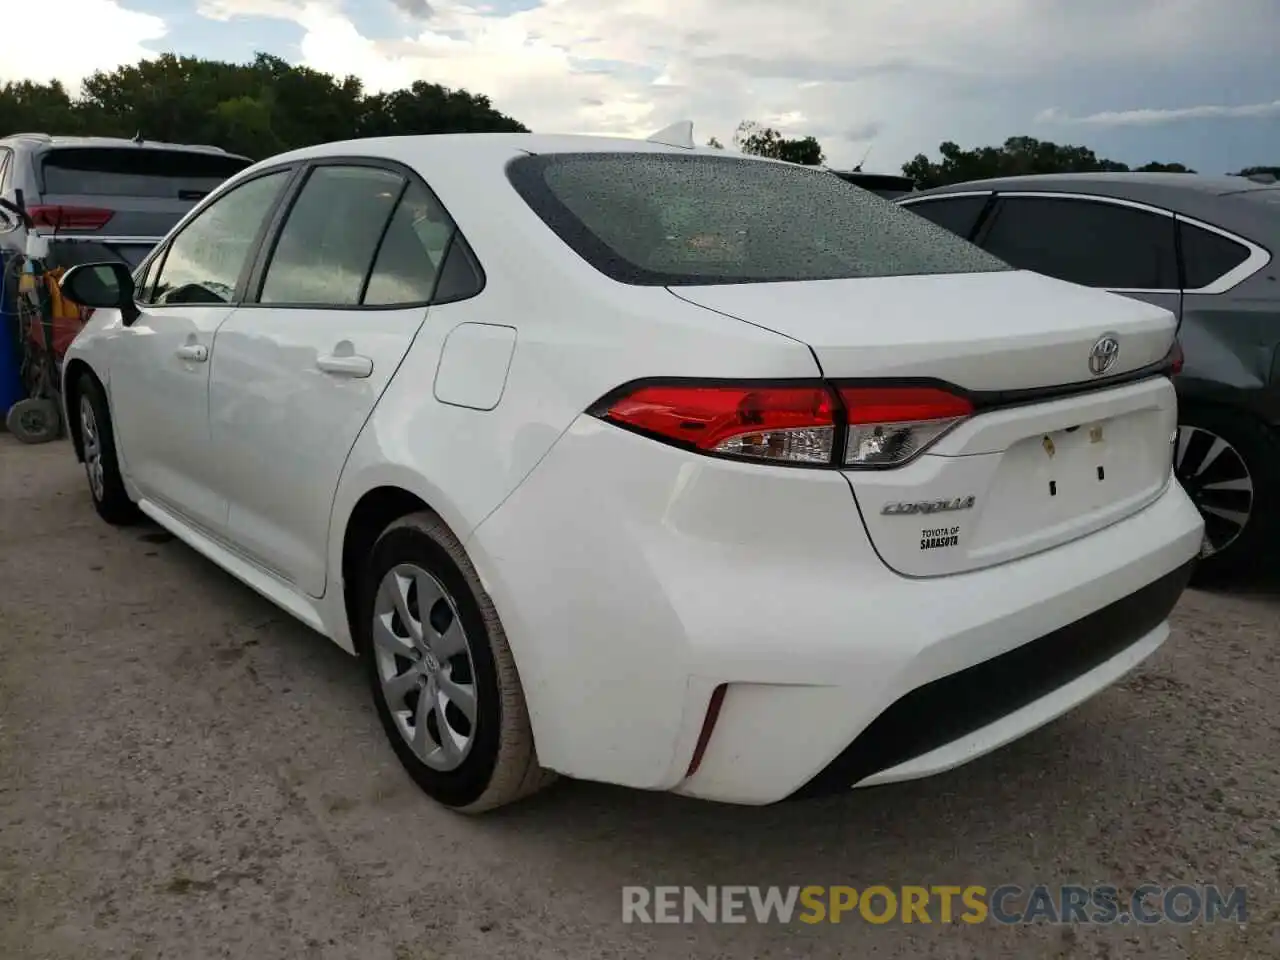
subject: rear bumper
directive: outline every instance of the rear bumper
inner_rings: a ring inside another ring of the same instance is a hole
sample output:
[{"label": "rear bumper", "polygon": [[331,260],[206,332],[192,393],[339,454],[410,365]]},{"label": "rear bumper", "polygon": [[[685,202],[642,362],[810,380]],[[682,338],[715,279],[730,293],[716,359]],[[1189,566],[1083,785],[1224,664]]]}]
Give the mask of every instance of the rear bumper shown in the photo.
[{"label": "rear bumper", "polygon": [[[789,470],[698,457],[583,417],[567,432],[523,484],[475,532],[466,545],[505,625],[521,675],[541,763],[566,775],[737,803],[768,804],[796,794],[925,775],[963,762],[1027,732],[1108,685],[1164,642],[1166,617],[1199,550],[1203,521],[1176,482],[1138,513],[1090,535],[1023,559],[953,576],[915,579],[892,572],[872,550],[844,478],[834,472]],[[715,691],[724,686],[723,703],[695,773],[688,772]]]},{"label": "rear bumper", "polygon": [[1135,592],[1080,619],[1000,655],[914,688],[883,711],[820,773],[793,795],[798,798],[840,791],[852,785],[869,785],[916,778],[941,772],[998,747],[1054,719],[1127,673],[1162,644],[1169,633],[1165,622],[1187,584],[1194,567],[1194,559]]}]

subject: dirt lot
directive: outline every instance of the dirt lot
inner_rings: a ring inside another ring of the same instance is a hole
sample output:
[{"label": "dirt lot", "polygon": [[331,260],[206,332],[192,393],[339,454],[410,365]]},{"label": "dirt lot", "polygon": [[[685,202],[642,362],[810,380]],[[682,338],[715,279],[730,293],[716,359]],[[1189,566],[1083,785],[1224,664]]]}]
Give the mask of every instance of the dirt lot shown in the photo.
[{"label": "dirt lot", "polygon": [[[1127,682],[1010,748],[936,779],[764,810],[732,808],[581,783],[563,783],[531,804],[487,819],[464,819],[434,807],[404,777],[384,741],[354,662],[155,528],[115,531],[98,522],[68,445],[22,447],[0,434],[0,959],[95,960],[99,958],[494,958],[1041,957],[1280,957],[1280,588],[1235,595],[1187,594],[1170,643]],[[1248,885],[1249,923],[1137,926],[870,925],[855,917],[839,925],[623,925],[620,887],[629,884],[1110,884],[1130,888],[1142,882]]]}]

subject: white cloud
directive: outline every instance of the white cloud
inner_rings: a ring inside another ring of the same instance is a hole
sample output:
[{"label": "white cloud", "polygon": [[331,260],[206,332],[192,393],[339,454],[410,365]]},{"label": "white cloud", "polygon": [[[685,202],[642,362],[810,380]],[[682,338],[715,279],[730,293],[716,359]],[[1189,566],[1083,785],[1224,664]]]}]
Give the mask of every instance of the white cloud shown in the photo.
[{"label": "white cloud", "polygon": [[[1111,67],[1176,64],[1192,53],[1200,59],[1267,47],[1267,32],[1239,28],[1255,13],[1264,25],[1276,0],[1239,0],[1228,30],[1218,0],[1135,0],[1122,6],[1108,0],[882,0],[870,5],[841,0],[545,0],[540,6],[502,16],[461,0],[430,0],[431,16],[402,22],[402,37],[363,38],[335,0],[199,0],[203,12],[258,14],[287,18],[303,26],[302,55],[308,65],[340,75],[354,72],[373,89],[396,87],[418,78],[486,94],[501,109],[537,130],[645,135],[679,119],[692,118],[699,141],[714,134],[726,143],[742,118],[770,123],[789,133],[817,135],[833,163],[853,163],[873,143],[881,166],[895,166],[914,152],[985,125],[1001,138],[1029,127],[1034,109],[1028,103],[1009,113],[1020,85],[1057,76],[1066,86]],[[583,62],[608,65],[588,71]]]},{"label": "white cloud", "polygon": [[1050,108],[1040,112],[1036,118],[1037,122],[1103,126],[1148,126],[1197,120],[1214,119],[1258,119],[1280,117],[1280,100],[1231,106],[1219,105],[1205,105],[1168,109],[1136,109],[1121,111],[1105,111],[1078,117],[1066,115],[1057,108]]},{"label": "white cloud", "polygon": [[[355,74],[372,90],[395,89],[420,79],[489,96],[495,106],[537,130],[645,135],[680,119],[693,119],[699,142],[712,135],[727,143],[743,118],[772,123],[791,135],[816,135],[835,164],[852,164],[873,147],[874,167],[887,169],[944,139],[992,143],[1028,130],[1047,90],[1116,96],[1115,72],[1185,78],[1188,64],[1221,82],[1239,62],[1262,60],[1280,41],[1274,0],[1232,0],[1232,17],[1222,17],[1220,0],[889,0],[855,4],[844,0],[552,0],[509,14],[497,14],[479,0],[180,0],[210,18],[241,25],[247,37],[264,18],[292,22],[301,27],[300,58],[306,65],[341,76]],[[165,28],[159,19],[121,9],[132,0],[41,0],[46,20],[84,24],[53,56],[35,44],[8,45],[0,75],[76,78],[93,69],[137,60]],[[1118,120],[1130,112],[1073,118],[1069,110],[1042,112],[1041,121],[1110,125],[1166,122],[1165,111],[1137,111],[1150,119]],[[357,25],[374,6],[395,14],[393,35],[364,36]]]},{"label": "white cloud", "polygon": [[127,9],[119,0],[48,0],[34,5],[8,0],[14,7],[5,15],[4,48],[0,58],[0,81],[32,80],[38,82],[62,81],[75,96],[83,78],[100,69],[107,70],[155,55],[154,42],[166,36],[166,26],[161,18]]}]

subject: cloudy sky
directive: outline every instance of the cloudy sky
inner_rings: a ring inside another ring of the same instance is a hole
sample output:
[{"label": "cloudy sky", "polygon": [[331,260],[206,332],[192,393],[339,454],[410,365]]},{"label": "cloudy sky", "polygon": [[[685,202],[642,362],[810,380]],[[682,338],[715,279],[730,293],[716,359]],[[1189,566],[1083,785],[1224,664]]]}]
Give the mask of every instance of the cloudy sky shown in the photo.
[{"label": "cloudy sky", "polygon": [[889,170],[948,139],[973,147],[1020,134],[1091,146],[1100,154],[1128,162],[1180,161],[1208,173],[1280,161],[1280,0],[466,0],[39,0],[44,22],[62,24],[58,45],[6,43],[0,78],[62,79],[74,88],[85,73],[167,51],[241,62],[261,50],[341,76],[355,73],[371,89],[395,88],[418,78],[489,95],[496,106],[537,131],[646,134],[677,120],[692,119],[700,141],[714,134],[727,143],[739,119],[749,118],[820,139],[832,165],[850,166],[870,151],[865,169]]}]

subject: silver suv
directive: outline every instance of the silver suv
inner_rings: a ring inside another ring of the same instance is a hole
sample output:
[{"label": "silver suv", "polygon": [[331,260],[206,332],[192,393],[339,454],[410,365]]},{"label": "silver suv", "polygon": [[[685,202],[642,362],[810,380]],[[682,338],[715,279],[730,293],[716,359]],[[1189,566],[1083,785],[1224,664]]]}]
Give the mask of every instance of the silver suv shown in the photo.
[{"label": "silver suv", "polygon": [[[93,137],[59,137],[41,133],[19,133],[0,138],[0,197],[17,203],[19,190],[36,230],[53,238],[49,258],[51,267],[115,259],[135,267],[181,217],[220,183],[251,164],[250,160],[215,147]],[[24,249],[26,229],[0,206],[0,250]]]}]

